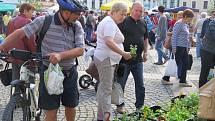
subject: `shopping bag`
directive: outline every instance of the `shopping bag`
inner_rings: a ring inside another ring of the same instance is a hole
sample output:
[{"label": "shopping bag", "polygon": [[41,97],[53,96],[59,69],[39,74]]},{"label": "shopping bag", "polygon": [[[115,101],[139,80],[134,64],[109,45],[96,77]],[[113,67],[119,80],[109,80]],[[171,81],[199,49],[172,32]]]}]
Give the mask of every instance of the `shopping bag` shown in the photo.
[{"label": "shopping bag", "polygon": [[120,84],[116,82],[114,82],[112,88],[111,99],[111,103],[116,105],[120,105],[121,104],[124,102],[124,96],[122,88]]},{"label": "shopping bag", "polygon": [[198,117],[200,118],[212,120],[215,120],[215,78],[212,78],[211,80],[204,85],[199,89],[199,106],[197,114]]},{"label": "shopping bag", "polygon": [[191,69],[193,62],[193,58],[192,54],[188,54],[188,63],[187,70],[191,70]]},{"label": "shopping bag", "polygon": [[172,53],[171,55],[171,57],[167,62],[167,66],[165,70],[165,74],[164,75],[166,76],[177,77],[177,65],[174,57]]},{"label": "shopping bag", "polygon": [[63,84],[64,76],[63,72],[62,72],[60,67],[59,64],[54,65],[51,63],[50,63],[48,68],[44,73],[44,80],[47,91],[50,95],[54,95],[52,94],[58,95],[62,93],[63,93]]},{"label": "shopping bag", "polygon": [[6,86],[10,85],[10,84],[12,80],[12,69],[9,69],[9,63],[7,63],[3,71],[0,72],[0,78],[3,85]]},{"label": "shopping bag", "polygon": [[215,69],[210,69],[207,79],[209,81],[213,78],[215,77]]}]

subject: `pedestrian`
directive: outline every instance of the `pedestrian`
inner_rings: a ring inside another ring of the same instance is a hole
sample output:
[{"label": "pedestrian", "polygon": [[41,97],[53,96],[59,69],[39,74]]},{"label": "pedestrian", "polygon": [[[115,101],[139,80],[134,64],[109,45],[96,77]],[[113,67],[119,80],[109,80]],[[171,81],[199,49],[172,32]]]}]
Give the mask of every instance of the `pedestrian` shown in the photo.
[{"label": "pedestrian", "polygon": [[200,56],[200,51],[202,44],[202,39],[200,38],[203,24],[206,19],[207,13],[206,12],[202,12],[201,15],[200,21],[199,19],[195,27],[195,28],[194,32],[195,31],[194,33],[196,33],[196,57],[199,58]]},{"label": "pedestrian", "polygon": [[188,54],[190,50],[191,44],[189,38],[189,25],[187,24],[191,23],[194,16],[193,10],[187,9],[183,12],[183,18],[177,21],[174,26],[173,28],[172,43],[172,52],[175,56],[175,58],[177,66],[177,73],[179,81],[180,84],[178,85],[185,87],[192,87],[192,85],[187,83],[186,77],[187,75],[188,57]]},{"label": "pedestrian", "polygon": [[[22,3],[19,9],[20,14],[17,16],[11,19],[8,24],[8,36],[16,30],[21,28],[27,24],[31,22],[32,13],[33,13],[35,9],[34,6],[28,3]],[[3,50],[7,52],[14,48],[18,49],[25,50],[33,52],[36,52],[36,49],[35,36],[33,36],[29,39],[26,37],[23,38],[13,43],[13,45],[9,46]],[[12,62],[12,80],[14,80],[19,79],[21,64],[22,66],[23,62],[19,60],[11,60]],[[8,61],[10,61],[9,59]]]},{"label": "pedestrian", "polygon": [[[124,46],[124,50],[126,51],[130,51],[130,47],[135,45],[137,49],[136,54],[136,58],[135,56],[130,60],[121,59],[120,64],[124,65],[124,69],[123,76],[119,77],[118,81],[122,87],[123,91],[125,91],[125,87],[128,77],[130,73],[131,72],[134,78],[135,86],[135,93],[136,99],[135,106],[138,112],[140,109],[144,104],[145,95],[145,91],[143,75],[143,62],[147,62],[147,54],[148,38],[148,34],[147,25],[144,19],[141,18],[144,8],[143,10],[143,5],[139,2],[134,2],[131,9],[131,15],[125,18],[125,19],[120,25],[119,23],[119,27],[125,37],[125,40],[123,44]],[[121,113],[125,112],[124,103],[122,104],[117,106],[117,110],[120,114]]]},{"label": "pedestrian", "polygon": [[[166,39],[170,39],[170,41],[171,42],[172,38],[173,31],[172,33],[173,29],[173,28],[175,24],[177,21],[183,18],[183,11],[179,11],[177,14],[176,22],[175,22],[172,24],[174,24],[171,31],[167,32],[167,37],[170,37]],[[164,75],[162,78],[161,83],[164,85],[173,85],[172,81],[171,83],[170,80],[170,76],[168,76]],[[172,52],[172,48],[171,43],[170,42],[170,47],[169,49],[170,53],[169,58],[170,58]]]},{"label": "pedestrian", "polygon": [[209,25],[208,28],[208,29],[205,34],[205,36],[202,42],[202,47],[200,51],[201,59],[201,70],[199,80],[199,88],[200,88],[205,84],[206,84],[208,80],[207,81],[207,77],[211,68],[214,68],[215,64],[215,43],[214,39],[215,31],[214,33],[215,25],[215,20],[212,20]]},{"label": "pedestrian", "polygon": [[112,7],[110,13],[110,15],[105,17],[99,24],[97,30],[97,46],[94,53],[94,61],[96,66],[98,70],[100,82],[97,93],[98,111],[98,121],[110,121],[112,116],[111,107],[111,96],[112,88],[114,77],[115,70],[117,65],[122,57],[126,60],[130,59],[131,57],[130,53],[128,50],[127,52],[123,50],[123,47],[124,37],[117,25],[118,24],[122,22],[127,14],[127,5],[123,4],[125,3],[115,3]]},{"label": "pedestrian", "polygon": [[96,21],[94,17],[94,11],[90,10],[92,11],[89,11],[89,12],[86,19],[86,38],[90,44],[92,41],[92,34],[93,34],[96,23]]},{"label": "pedestrian", "polygon": [[[155,48],[157,52],[158,56],[158,62],[154,63],[154,64],[158,65],[162,65],[168,60],[168,56],[165,53],[163,49],[163,43],[166,38],[167,32],[167,26],[168,28],[167,21],[167,17],[164,15],[164,11],[165,7],[161,6],[158,7],[159,14],[160,16],[159,15],[159,20],[157,28],[156,37]],[[163,60],[164,57],[164,62]]]},{"label": "pedestrian", "polygon": [[214,9],[211,13],[211,14],[210,18],[208,18],[203,22],[202,31],[201,29],[201,34],[200,38],[203,39],[205,36],[206,31],[207,32],[209,25],[210,22],[215,19],[215,11]]},{"label": "pedestrian", "polygon": [[6,35],[8,35],[8,24],[11,19],[12,18],[10,14],[11,14],[9,11],[5,13],[7,14],[3,16],[3,24],[4,22],[3,27],[3,33]]},{"label": "pedestrian", "polygon": [[144,13],[144,18],[147,24],[148,34],[149,32],[149,37],[148,42],[149,40],[150,49],[153,49],[152,41],[153,37],[152,32],[153,34],[153,30],[155,27],[153,23],[150,18],[149,19],[148,13],[146,10]]},{"label": "pedestrian", "polygon": [[[77,66],[75,63],[75,58],[79,57],[79,56],[83,55],[84,49],[84,33],[83,29],[81,25],[77,20],[81,13],[85,8],[80,3],[76,1],[64,0],[57,0],[59,7],[59,11],[52,15],[52,21],[49,28],[46,33],[42,41],[41,52],[43,56],[49,56],[49,62],[45,61],[43,61],[40,69],[41,75],[40,73],[39,96],[39,108],[45,110],[45,121],[57,121],[57,113],[61,103],[65,108],[65,115],[67,121],[75,121],[76,109],[74,108],[78,105],[79,101],[77,82],[78,75],[77,70]],[[49,63],[55,64],[59,63],[59,64],[65,77],[63,84],[64,90],[62,94],[58,95],[49,95],[46,89],[44,82],[44,72],[48,67]],[[41,16],[34,19],[31,23],[26,25],[20,29],[18,29],[7,37],[5,43],[0,46],[0,50],[2,50],[16,41],[25,37],[29,38],[36,34],[40,33],[42,27],[44,23],[45,16]]]}]

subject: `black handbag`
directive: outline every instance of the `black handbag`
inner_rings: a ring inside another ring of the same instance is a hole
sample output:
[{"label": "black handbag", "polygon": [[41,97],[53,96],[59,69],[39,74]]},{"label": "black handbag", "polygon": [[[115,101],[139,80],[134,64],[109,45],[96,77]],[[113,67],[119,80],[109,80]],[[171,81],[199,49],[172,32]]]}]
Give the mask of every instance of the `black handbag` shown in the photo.
[{"label": "black handbag", "polygon": [[7,63],[3,71],[0,72],[0,78],[3,85],[6,86],[10,85],[10,84],[12,80],[12,69],[9,69],[9,63]]},{"label": "black handbag", "polygon": [[193,62],[193,58],[192,54],[188,54],[188,61],[187,70],[191,70],[191,69]]}]

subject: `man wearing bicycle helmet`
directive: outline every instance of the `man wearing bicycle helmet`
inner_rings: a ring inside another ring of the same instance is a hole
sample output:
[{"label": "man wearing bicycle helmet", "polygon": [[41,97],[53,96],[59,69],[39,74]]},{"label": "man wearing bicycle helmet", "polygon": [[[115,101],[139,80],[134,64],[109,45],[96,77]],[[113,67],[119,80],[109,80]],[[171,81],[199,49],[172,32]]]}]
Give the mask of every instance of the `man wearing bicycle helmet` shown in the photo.
[{"label": "man wearing bicycle helmet", "polygon": [[[39,107],[45,110],[45,121],[57,121],[57,112],[60,106],[60,101],[64,107],[65,105],[65,113],[67,121],[74,121],[76,113],[75,107],[78,105],[79,101],[77,82],[78,75],[77,71],[77,67],[74,59],[82,55],[84,51],[84,32],[80,22],[76,21],[82,12],[85,8],[76,1],[74,0],[57,0],[59,7],[59,11],[52,15],[52,21],[42,41],[41,47],[41,51],[43,56],[48,55],[50,63],[54,64],[59,63],[60,67],[61,67],[64,74],[65,78],[63,83],[64,89],[63,93],[59,95],[49,95],[45,87],[44,80],[44,72],[47,68],[49,64],[48,62],[43,62],[43,65],[41,66],[40,85],[39,89],[40,93],[39,100]],[[45,16],[41,16],[36,18],[29,24],[25,26],[20,29],[18,29],[13,33],[8,36],[5,40],[6,40],[4,44],[0,46],[0,50],[2,50],[8,46],[13,45],[14,41],[27,37],[29,38],[35,34],[39,34],[43,26],[45,20]]]}]

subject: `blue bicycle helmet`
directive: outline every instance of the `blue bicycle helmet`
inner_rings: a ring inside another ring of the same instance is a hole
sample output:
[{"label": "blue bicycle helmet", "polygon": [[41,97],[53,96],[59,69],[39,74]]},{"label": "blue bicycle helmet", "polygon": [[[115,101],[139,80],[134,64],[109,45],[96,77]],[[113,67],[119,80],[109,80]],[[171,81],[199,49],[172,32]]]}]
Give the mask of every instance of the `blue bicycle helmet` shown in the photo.
[{"label": "blue bicycle helmet", "polygon": [[87,7],[80,4],[78,1],[74,0],[57,0],[57,1],[59,5],[59,7],[60,7],[66,10],[73,12],[82,12],[87,10]]}]

